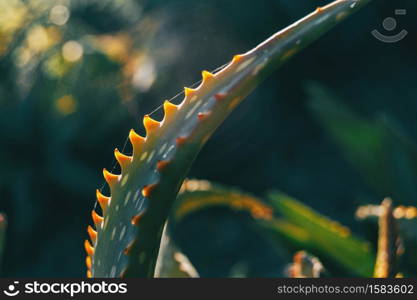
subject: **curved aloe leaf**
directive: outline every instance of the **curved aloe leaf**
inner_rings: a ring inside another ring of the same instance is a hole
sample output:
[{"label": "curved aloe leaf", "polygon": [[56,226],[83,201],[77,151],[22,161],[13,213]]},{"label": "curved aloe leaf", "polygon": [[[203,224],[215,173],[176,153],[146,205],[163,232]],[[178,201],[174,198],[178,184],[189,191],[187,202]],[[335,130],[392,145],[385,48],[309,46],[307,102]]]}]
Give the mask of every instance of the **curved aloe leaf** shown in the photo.
[{"label": "curved aloe leaf", "polygon": [[219,206],[226,207],[239,211],[246,211],[255,219],[259,219],[268,220],[272,219],[272,208],[258,199],[246,193],[243,193],[235,189],[227,188],[209,182],[204,180],[185,180],[177,200],[174,205],[170,219],[174,222],[180,222],[185,216],[209,207]]},{"label": "curved aloe leaf", "polygon": [[154,275],[155,264],[163,228],[171,206],[186,174],[199,151],[214,131],[237,105],[265,78],[275,69],[303,48],[315,40],[346,17],[371,0],[343,1],[338,0],[325,7],[321,8],[287,28],[279,32],[252,50],[244,54],[235,56],[230,64],[215,74],[203,71],[201,85],[195,89],[185,88],[185,98],[179,106],[166,101],[164,105],[164,119],[160,123],[145,115],[143,120],[146,131],[146,137],[141,137],[132,130],[129,135],[133,148],[133,156],[127,156],[115,151],[115,155],[121,166],[121,175],[114,175],[104,169],[104,176],[110,188],[111,196],[107,197],[97,191],[97,197],[103,212],[103,217],[92,211],[95,228],[88,228],[91,241],[85,240],[85,247],[88,255],[86,259],[88,270],[87,275],[97,277],[110,277],[127,276],[150,277]]},{"label": "curved aloe leaf", "polygon": [[181,252],[179,250],[172,239],[171,235],[169,233],[169,226],[165,224],[165,226],[161,241],[160,249],[156,265],[155,273],[155,277],[160,278],[198,278],[199,274],[186,256]]}]

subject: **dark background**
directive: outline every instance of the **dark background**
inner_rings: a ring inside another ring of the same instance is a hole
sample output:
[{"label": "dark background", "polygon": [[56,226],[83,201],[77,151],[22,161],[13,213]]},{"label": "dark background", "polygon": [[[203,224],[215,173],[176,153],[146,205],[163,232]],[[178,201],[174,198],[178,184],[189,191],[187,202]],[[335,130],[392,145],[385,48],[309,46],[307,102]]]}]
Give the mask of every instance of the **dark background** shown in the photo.
[{"label": "dark background", "polygon": [[[130,127],[142,132],[141,116],[154,110],[164,101],[200,79],[200,70],[212,70],[229,61],[233,55],[247,51],[277,31],[297,20],[327,1],[282,0],[235,1],[229,0],[75,1],[69,6],[70,18],[63,26],[51,22],[50,11],[59,1],[47,1],[37,8],[32,1],[1,1],[8,9],[0,9],[0,18],[11,18],[0,24],[0,210],[7,214],[9,224],[3,270],[4,276],[85,276],[83,243],[95,198],[95,189],[103,184],[100,170],[114,166],[113,148],[123,148]],[[417,80],[417,1],[380,1],[375,1],[309,47],[276,72],[243,102],[214,135],[197,159],[188,177],[205,179],[240,188],[262,197],[271,189],[278,189],[295,197],[326,215],[348,226],[359,236],[374,241],[375,227],[355,221],[354,212],[359,205],[380,202],[384,196],[392,196],[397,204],[417,205],[416,181],[407,181],[409,193],[375,188],[349,160],[315,117],[309,104],[314,95],[312,85],[330,91],[336,98],[366,120],[382,116],[393,121],[403,134],[416,142]],[[277,261],[265,242],[241,222],[241,215],[215,209],[188,218],[177,239],[204,276],[224,276],[243,273],[249,276],[279,276],[281,261]],[[394,44],[382,43],[369,34],[374,28],[391,35],[382,28],[383,19],[394,14],[396,8],[407,8],[407,16],[396,16],[398,27],[395,33],[404,27],[410,34],[403,40]],[[62,56],[62,47],[70,39],[83,46],[83,55],[74,63]],[[45,31],[49,45],[35,48],[45,37]],[[405,183],[400,174],[392,173],[399,183]],[[155,76],[155,81],[146,83],[151,75]],[[7,23],[18,23],[13,29]],[[246,271],[236,270],[243,265]]]}]

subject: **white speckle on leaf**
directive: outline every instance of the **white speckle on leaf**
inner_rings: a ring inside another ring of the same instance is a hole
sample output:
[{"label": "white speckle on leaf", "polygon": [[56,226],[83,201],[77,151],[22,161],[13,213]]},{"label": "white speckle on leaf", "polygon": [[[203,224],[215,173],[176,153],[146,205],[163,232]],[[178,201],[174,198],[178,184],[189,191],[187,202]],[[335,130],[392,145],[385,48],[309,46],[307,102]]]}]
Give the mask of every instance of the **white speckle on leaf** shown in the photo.
[{"label": "white speckle on leaf", "polygon": [[138,202],[140,194],[140,190],[137,190],[134,196],[134,201],[137,202]]},{"label": "white speckle on leaf", "polygon": [[256,57],[252,57],[244,61],[237,67],[236,72],[238,72],[244,69],[245,68],[254,61]]},{"label": "white speckle on leaf", "polygon": [[148,154],[149,153],[145,152],[141,155],[140,160],[141,161],[145,160]]},{"label": "white speckle on leaf", "polygon": [[126,232],[126,226],[123,226],[123,227],[120,233],[119,240],[120,242],[122,240]]},{"label": "white speckle on leaf", "polygon": [[125,206],[126,206],[129,200],[131,195],[131,191],[129,191],[126,196],[125,198],[124,205]]},{"label": "white speckle on leaf", "polygon": [[147,160],[148,163],[151,161],[155,153],[155,151],[152,151],[149,156]]},{"label": "white speckle on leaf", "polygon": [[116,232],[116,227],[114,227],[112,231],[110,239],[113,240],[115,236]]},{"label": "white speckle on leaf", "polygon": [[111,269],[110,276],[111,277],[115,277],[116,271],[116,267],[114,264]]},{"label": "white speckle on leaf", "polygon": [[121,182],[121,186],[124,186],[126,183],[129,177],[129,174],[125,174],[127,175],[124,175]]},{"label": "white speckle on leaf", "polygon": [[201,102],[200,101],[196,103],[190,111],[186,114],[185,119],[187,119],[191,117],[191,115],[193,115],[196,111],[199,106],[200,106]]},{"label": "white speckle on leaf", "polygon": [[106,228],[109,221],[109,215],[107,215],[104,220],[104,221],[101,226],[102,229],[105,229]]},{"label": "white speckle on leaf", "polygon": [[165,143],[160,147],[159,152],[160,155],[163,153],[167,146],[167,143]]}]

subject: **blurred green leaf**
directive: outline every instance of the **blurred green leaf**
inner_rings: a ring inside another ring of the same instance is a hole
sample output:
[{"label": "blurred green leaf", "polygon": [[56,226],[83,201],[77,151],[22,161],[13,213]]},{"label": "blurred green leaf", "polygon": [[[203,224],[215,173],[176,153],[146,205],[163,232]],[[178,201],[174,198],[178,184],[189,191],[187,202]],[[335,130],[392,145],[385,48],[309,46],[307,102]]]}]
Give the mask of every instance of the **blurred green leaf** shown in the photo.
[{"label": "blurred green leaf", "polygon": [[310,96],[309,106],[315,117],[329,135],[340,148],[344,156],[360,173],[369,184],[383,197],[389,196],[403,203],[415,203],[417,199],[417,147],[410,138],[403,134],[399,127],[387,118],[365,118],[355,113],[327,89],[317,84],[310,84],[307,89]]},{"label": "blurred green leaf", "polygon": [[299,250],[304,249],[319,257],[322,262],[328,267],[327,261],[330,261],[340,269],[348,274],[358,276],[372,276],[374,260],[375,256],[369,244],[353,236],[349,229],[323,216],[289,196],[275,192],[270,195],[274,211],[282,215],[282,219],[275,219],[271,222],[263,223],[273,235],[277,236],[276,242],[281,243],[284,241],[288,243],[288,247],[293,247]]}]

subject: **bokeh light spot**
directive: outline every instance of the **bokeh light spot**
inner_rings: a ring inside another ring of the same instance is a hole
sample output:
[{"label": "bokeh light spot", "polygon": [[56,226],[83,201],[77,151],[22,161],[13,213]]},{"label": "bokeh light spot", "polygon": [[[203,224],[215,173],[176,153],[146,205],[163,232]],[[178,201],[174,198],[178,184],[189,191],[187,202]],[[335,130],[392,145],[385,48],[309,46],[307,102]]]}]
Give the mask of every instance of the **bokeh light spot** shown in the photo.
[{"label": "bokeh light spot", "polygon": [[133,86],[139,90],[143,92],[147,91],[152,85],[154,82],[156,78],[156,68],[155,64],[151,58],[147,58],[142,61],[137,67],[133,75],[132,82]]},{"label": "bokeh light spot", "polygon": [[83,46],[79,43],[75,41],[68,41],[63,45],[62,50],[62,54],[64,59],[70,62],[75,62],[82,58],[83,52]]},{"label": "bokeh light spot", "polygon": [[57,25],[61,26],[65,24],[66,24],[69,19],[70,15],[70,13],[67,7],[63,5],[55,5],[50,11],[49,18],[51,22]]},{"label": "bokeh light spot", "polygon": [[75,112],[77,108],[77,103],[73,96],[69,95],[65,95],[60,98],[56,100],[55,105],[57,111],[63,115],[67,115],[71,114]]}]

